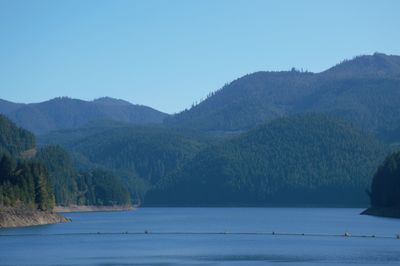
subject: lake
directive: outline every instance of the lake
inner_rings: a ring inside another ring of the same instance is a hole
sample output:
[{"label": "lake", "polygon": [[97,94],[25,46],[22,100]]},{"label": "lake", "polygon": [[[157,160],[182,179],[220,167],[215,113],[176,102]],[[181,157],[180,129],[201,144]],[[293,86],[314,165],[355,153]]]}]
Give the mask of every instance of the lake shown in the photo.
[{"label": "lake", "polygon": [[[135,211],[125,212],[104,212],[70,213],[64,214],[74,221],[70,223],[22,228],[0,230],[0,265],[97,265],[101,266],[116,265],[301,265],[400,265],[400,239],[396,239],[396,235],[400,233],[400,220],[359,215],[362,209],[334,208],[141,208]],[[347,232],[349,237],[342,236]]]}]

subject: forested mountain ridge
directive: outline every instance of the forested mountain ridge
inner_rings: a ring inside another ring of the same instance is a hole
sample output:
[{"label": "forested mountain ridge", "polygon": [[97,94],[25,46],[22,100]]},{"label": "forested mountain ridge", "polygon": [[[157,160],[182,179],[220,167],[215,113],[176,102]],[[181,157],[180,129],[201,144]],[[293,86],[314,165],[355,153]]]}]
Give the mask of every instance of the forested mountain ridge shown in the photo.
[{"label": "forested mountain ridge", "polygon": [[181,127],[210,132],[242,132],[279,117],[295,114],[312,112],[328,114],[345,120],[358,127],[373,133],[385,140],[393,139],[389,135],[400,126],[400,88],[400,56],[376,53],[372,55],[358,56],[350,60],[346,60],[320,73],[305,72],[296,70],[268,72],[262,71],[249,74],[235,80],[209,95],[205,100],[187,110],[171,116],[145,106],[135,105],[125,101],[105,97],[90,102],[63,97],[36,104],[16,104],[2,100],[0,104],[0,110],[20,126],[39,134],[47,133],[54,130],[79,128],[90,122],[100,120],[116,121],[133,124],[164,124],[171,127]]},{"label": "forested mountain ridge", "polygon": [[296,70],[276,72],[258,72],[244,76],[226,85],[218,91],[211,93],[207,99],[189,109],[170,117],[166,117],[165,123],[170,126],[189,127],[207,131],[241,131],[246,130],[279,117],[300,113],[316,112],[332,115],[345,120],[363,129],[379,135],[384,135],[386,131],[392,131],[393,127],[400,124],[400,80],[400,57],[375,53],[374,55],[361,56],[343,62],[321,73],[300,72]]},{"label": "forested mountain ridge", "polygon": [[106,97],[91,101],[86,101],[64,97],[60,97],[45,102],[28,104],[13,105],[9,102],[4,101],[0,101],[0,110],[17,124],[37,134],[42,134],[50,131],[62,129],[77,128],[89,122],[99,120],[112,120],[135,124],[159,124],[168,115],[146,106],[135,105],[125,101]]},{"label": "forested mountain ridge", "polygon": [[161,181],[147,196],[144,204],[155,205],[259,205],[277,204],[298,205],[326,204],[337,205],[366,205],[367,197],[365,191],[370,185],[372,173],[388,150],[382,143],[339,120],[321,115],[310,114],[277,119],[226,142],[212,146],[200,152],[178,172]]}]

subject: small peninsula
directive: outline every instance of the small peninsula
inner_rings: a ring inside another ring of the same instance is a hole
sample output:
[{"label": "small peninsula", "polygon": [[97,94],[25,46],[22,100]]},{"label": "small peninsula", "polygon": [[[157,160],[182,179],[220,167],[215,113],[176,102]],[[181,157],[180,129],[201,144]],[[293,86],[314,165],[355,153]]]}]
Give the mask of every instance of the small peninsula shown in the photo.
[{"label": "small peninsula", "polygon": [[377,216],[386,217],[400,218],[400,152],[395,152],[387,157],[383,163],[378,169],[374,176],[371,188],[371,192],[369,193],[371,202],[371,207],[361,213],[361,214]]}]

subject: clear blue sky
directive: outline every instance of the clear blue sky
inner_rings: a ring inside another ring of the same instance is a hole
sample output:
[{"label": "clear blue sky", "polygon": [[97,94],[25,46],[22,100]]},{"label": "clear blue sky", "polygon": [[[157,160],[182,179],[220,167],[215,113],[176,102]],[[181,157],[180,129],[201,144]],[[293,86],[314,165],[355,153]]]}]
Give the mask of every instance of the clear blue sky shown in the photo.
[{"label": "clear blue sky", "polygon": [[355,1],[309,1],[203,0],[117,1],[82,0],[76,1],[0,0],[0,98],[18,102],[38,102],[58,96],[66,96],[89,100],[103,96],[108,96],[125,99],[134,103],[148,105],[160,110],[171,113],[180,111],[223,85],[245,74],[261,70],[289,70],[292,66],[319,72],[347,58],[362,54],[371,54],[376,51],[391,54],[400,54],[400,1],[369,1],[365,0]]}]

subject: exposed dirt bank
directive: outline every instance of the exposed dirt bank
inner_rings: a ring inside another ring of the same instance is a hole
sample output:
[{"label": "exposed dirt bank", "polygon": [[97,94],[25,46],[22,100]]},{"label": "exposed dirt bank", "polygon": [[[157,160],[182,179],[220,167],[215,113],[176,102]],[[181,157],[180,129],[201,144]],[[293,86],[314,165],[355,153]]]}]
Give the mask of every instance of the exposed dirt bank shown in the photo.
[{"label": "exposed dirt bank", "polygon": [[70,222],[71,220],[59,214],[52,212],[47,212],[21,207],[0,207],[0,228],[17,227],[22,227],[29,226],[50,224],[64,222]]}]

